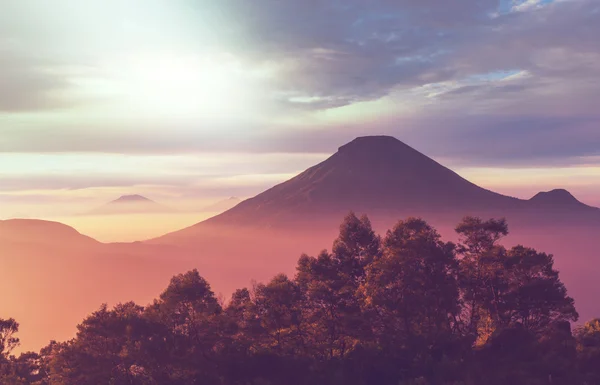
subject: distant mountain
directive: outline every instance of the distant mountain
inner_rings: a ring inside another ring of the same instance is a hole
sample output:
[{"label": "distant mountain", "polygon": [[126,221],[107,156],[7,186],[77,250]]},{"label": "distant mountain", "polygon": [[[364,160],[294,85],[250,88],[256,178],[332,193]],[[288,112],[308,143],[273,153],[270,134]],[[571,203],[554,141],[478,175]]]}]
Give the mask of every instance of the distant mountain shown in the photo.
[{"label": "distant mountain", "polygon": [[101,215],[124,214],[147,213],[165,213],[174,212],[174,210],[153,201],[141,195],[125,195],[102,206],[87,213],[89,215]]},{"label": "distant mountain", "polygon": [[546,192],[541,192],[537,194],[529,200],[532,206],[543,208],[558,209],[591,210],[598,210],[579,201],[568,191],[564,189],[557,189]]},{"label": "distant mountain", "polygon": [[339,214],[351,210],[373,214],[377,212],[405,212],[409,214],[455,210],[467,211],[493,208],[501,210],[515,209],[524,205],[523,201],[486,190],[464,179],[454,172],[392,137],[375,136],[358,138],[343,146],[330,158],[295,177],[239,204],[234,208],[207,221],[222,224],[239,224],[248,223],[278,226],[285,222],[296,222],[304,217],[321,217],[327,214]]},{"label": "distant mountain", "polygon": [[99,244],[96,240],[80,233],[73,228],[58,222],[28,219],[12,219],[0,221],[0,244],[6,246],[7,243],[24,245],[61,246],[72,248],[75,247],[88,247],[95,246]]},{"label": "distant mountain", "polygon": [[92,313],[103,303],[114,304],[133,300],[139,303],[145,303],[160,292],[172,276],[195,267],[202,268],[203,264],[186,257],[174,247],[147,246],[140,244],[107,244],[101,243],[61,223],[38,220],[20,219],[0,220],[0,290],[3,294],[0,304],[0,317],[14,317],[22,326],[20,331],[21,345],[17,353],[32,350],[38,350],[52,340],[67,341],[75,335],[77,325],[85,315]]},{"label": "distant mountain", "polygon": [[[385,136],[359,137],[341,148],[328,159],[293,178],[241,203],[229,210],[183,232],[192,237],[196,231],[209,225],[229,226],[236,225],[260,226],[274,228],[324,225],[331,226],[350,210],[360,213],[367,213],[374,218],[386,216],[397,218],[410,215],[421,216],[446,214],[456,219],[456,212],[461,215],[482,213],[491,211],[504,213],[527,208],[527,201],[506,196],[481,188],[393,137]],[[178,238],[184,234],[178,232]]]},{"label": "distant mountain", "polygon": [[214,213],[220,213],[230,209],[234,207],[242,201],[237,197],[231,197],[214,203],[205,207],[200,210],[201,212]]},{"label": "distant mountain", "polygon": [[368,213],[371,218],[416,216],[442,218],[456,222],[464,215],[499,216],[514,217],[516,222],[538,221],[539,217],[557,210],[572,209],[566,215],[584,216],[588,219],[600,221],[599,210],[581,203],[565,190],[556,190],[538,195],[530,200],[523,200],[499,194],[473,184],[452,171],[396,139],[388,136],[359,137],[339,148],[337,152],[321,163],[308,169],[299,175],[239,204],[226,212],[211,218],[187,230],[192,237],[196,228],[209,225],[230,226],[244,225],[274,228],[306,226],[310,227],[325,223],[329,225],[351,210],[360,213]]},{"label": "distant mountain", "polygon": [[153,202],[149,199],[143,196],[139,195],[135,194],[137,195],[126,195],[122,196],[115,200],[111,202],[115,204],[128,203]]}]

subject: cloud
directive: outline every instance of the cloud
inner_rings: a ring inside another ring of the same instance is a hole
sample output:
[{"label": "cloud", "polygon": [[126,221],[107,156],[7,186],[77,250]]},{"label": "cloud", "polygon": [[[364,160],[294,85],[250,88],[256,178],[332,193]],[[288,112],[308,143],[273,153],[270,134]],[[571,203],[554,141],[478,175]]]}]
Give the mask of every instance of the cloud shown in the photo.
[{"label": "cloud", "polygon": [[[466,0],[456,2],[433,0],[321,0],[299,1],[247,0],[149,2],[142,8],[113,1],[83,3],[63,0],[37,11],[33,1],[9,2],[14,7],[0,17],[0,41],[11,41],[10,50],[0,53],[8,65],[0,80],[0,110],[12,112],[1,116],[0,152],[100,152],[138,154],[160,154],[212,152],[265,153],[276,152],[330,152],[357,135],[391,133],[435,157],[449,158],[454,162],[478,164],[539,164],[572,164],[596,155],[599,147],[597,101],[600,97],[600,51],[596,40],[600,33],[600,14],[597,0],[528,1]],[[182,115],[158,120],[150,109],[125,116],[120,114],[129,106],[115,95],[111,105],[97,107],[93,114],[74,102],[97,103],[82,83],[73,82],[73,78],[124,80],[101,71],[107,59],[115,59],[114,71],[122,54],[149,53],[174,55],[225,52],[235,56],[247,71],[265,72],[257,95],[273,100],[273,109],[256,121],[242,116],[234,123],[207,122]],[[41,111],[58,107],[74,107],[60,116]],[[366,113],[379,106],[382,110],[367,118]],[[106,31],[109,20],[116,27]],[[337,115],[335,122],[324,116]],[[32,113],[26,117],[16,111]]]},{"label": "cloud", "polygon": [[57,190],[70,191],[99,188],[113,188],[126,190],[138,186],[153,186],[153,188],[170,188],[181,191],[188,189],[195,191],[236,188],[249,189],[258,185],[264,187],[273,181],[283,180],[292,173],[301,171],[326,158],[326,154],[283,153],[279,154],[252,154],[253,162],[247,162],[247,154],[216,154],[163,156],[159,155],[147,156],[124,156],[111,154],[0,154],[0,178],[3,182],[0,186],[0,193],[12,193],[20,191],[44,191]]},{"label": "cloud", "polygon": [[55,74],[47,61],[29,54],[20,51],[14,48],[8,43],[0,41],[0,60],[2,71],[0,71],[0,113],[4,112],[26,111],[31,110],[36,111],[60,107],[64,103],[57,94],[62,90],[69,87],[67,80],[59,75]]},{"label": "cloud", "polygon": [[[277,85],[283,96],[293,100],[314,99],[314,103],[302,103],[315,108],[325,108],[380,98],[395,89],[459,79],[473,74],[517,68],[522,69],[550,69],[546,62],[560,60],[561,55],[579,55],[578,50],[594,45],[598,30],[598,17],[591,12],[597,5],[591,0],[573,0],[550,4],[546,1],[527,1],[513,6],[522,9],[544,5],[538,12],[506,13],[496,17],[489,16],[498,10],[498,1],[472,1],[450,2],[428,1],[404,1],[338,2],[334,1],[284,2],[226,2],[235,16],[237,32],[245,37],[244,42],[251,42],[241,49],[261,60],[276,62],[280,77]],[[557,50],[554,57],[549,57],[548,50]]]}]

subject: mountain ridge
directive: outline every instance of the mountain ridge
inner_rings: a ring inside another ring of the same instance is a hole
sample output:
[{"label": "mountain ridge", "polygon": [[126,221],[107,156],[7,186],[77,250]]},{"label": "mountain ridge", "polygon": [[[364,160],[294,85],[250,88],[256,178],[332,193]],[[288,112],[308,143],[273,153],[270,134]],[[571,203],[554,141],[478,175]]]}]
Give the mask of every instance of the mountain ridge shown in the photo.
[{"label": "mountain ridge", "polygon": [[74,228],[60,222],[35,219],[17,219],[0,220],[0,241],[7,242],[29,243],[36,244],[59,245],[69,241],[69,245],[86,246],[95,246],[102,243],[93,238],[81,233]]}]

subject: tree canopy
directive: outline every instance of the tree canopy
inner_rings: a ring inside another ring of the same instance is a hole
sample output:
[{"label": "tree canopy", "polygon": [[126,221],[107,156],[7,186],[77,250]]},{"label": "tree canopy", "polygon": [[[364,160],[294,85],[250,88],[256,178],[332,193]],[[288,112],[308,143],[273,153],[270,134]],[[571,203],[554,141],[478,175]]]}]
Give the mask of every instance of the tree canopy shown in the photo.
[{"label": "tree canopy", "polygon": [[76,337],[67,342],[52,342],[38,353],[10,354],[17,345],[18,322],[0,319],[0,384],[71,385],[190,385],[488,385],[553,384],[576,385],[600,384],[600,320],[593,320],[571,331],[571,323],[578,320],[577,310],[560,278],[551,255],[521,245],[508,249],[501,244],[509,229],[505,220],[466,217],[455,229],[459,236],[458,244],[443,241],[439,233],[421,218],[410,218],[400,221],[382,237],[375,233],[368,218],[349,214],[343,221],[331,252],[324,250],[315,257],[304,255],[298,261],[295,277],[279,274],[268,282],[237,290],[225,304],[218,300],[207,282],[196,269],[173,277],[165,291],[148,307],[126,302],[109,309],[105,304],[81,322]]}]

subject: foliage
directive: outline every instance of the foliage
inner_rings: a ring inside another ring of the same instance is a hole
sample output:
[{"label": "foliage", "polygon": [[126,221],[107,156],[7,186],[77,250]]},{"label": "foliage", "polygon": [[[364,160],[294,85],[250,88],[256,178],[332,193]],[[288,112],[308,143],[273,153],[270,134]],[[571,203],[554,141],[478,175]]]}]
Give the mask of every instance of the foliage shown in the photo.
[{"label": "foliage", "polygon": [[435,229],[421,219],[411,218],[399,222],[382,238],[375,233],[368,218],[349,214],[344,220],[331,252],[324,251],[315,257],[304,255],[299,259],[295,278],[280,274],[267,283],[236,291],[226,305],[217,300],[207,281],[195,270],[173,277],[167,289],[151,305],[144,307],[131,303],[120,304],[111,309],[104,305],[80,323],[75,339],[62,343],[53,342],[38,353],[25,353],[17,357],[9,355],[18,344],[18,324],[13,320],[0,320],[0,384],[73,385],[190,385],[426,385],[535,384],[583,385],[600,384],[600,320],[593,320],[571,332],[570,323],[579,319],[573,303],[553,266],[553,256],[520,245],[507,250],[500,242],[508,233],[507,221],[466,217],[456,228],[460,243],[445,243]]}]

